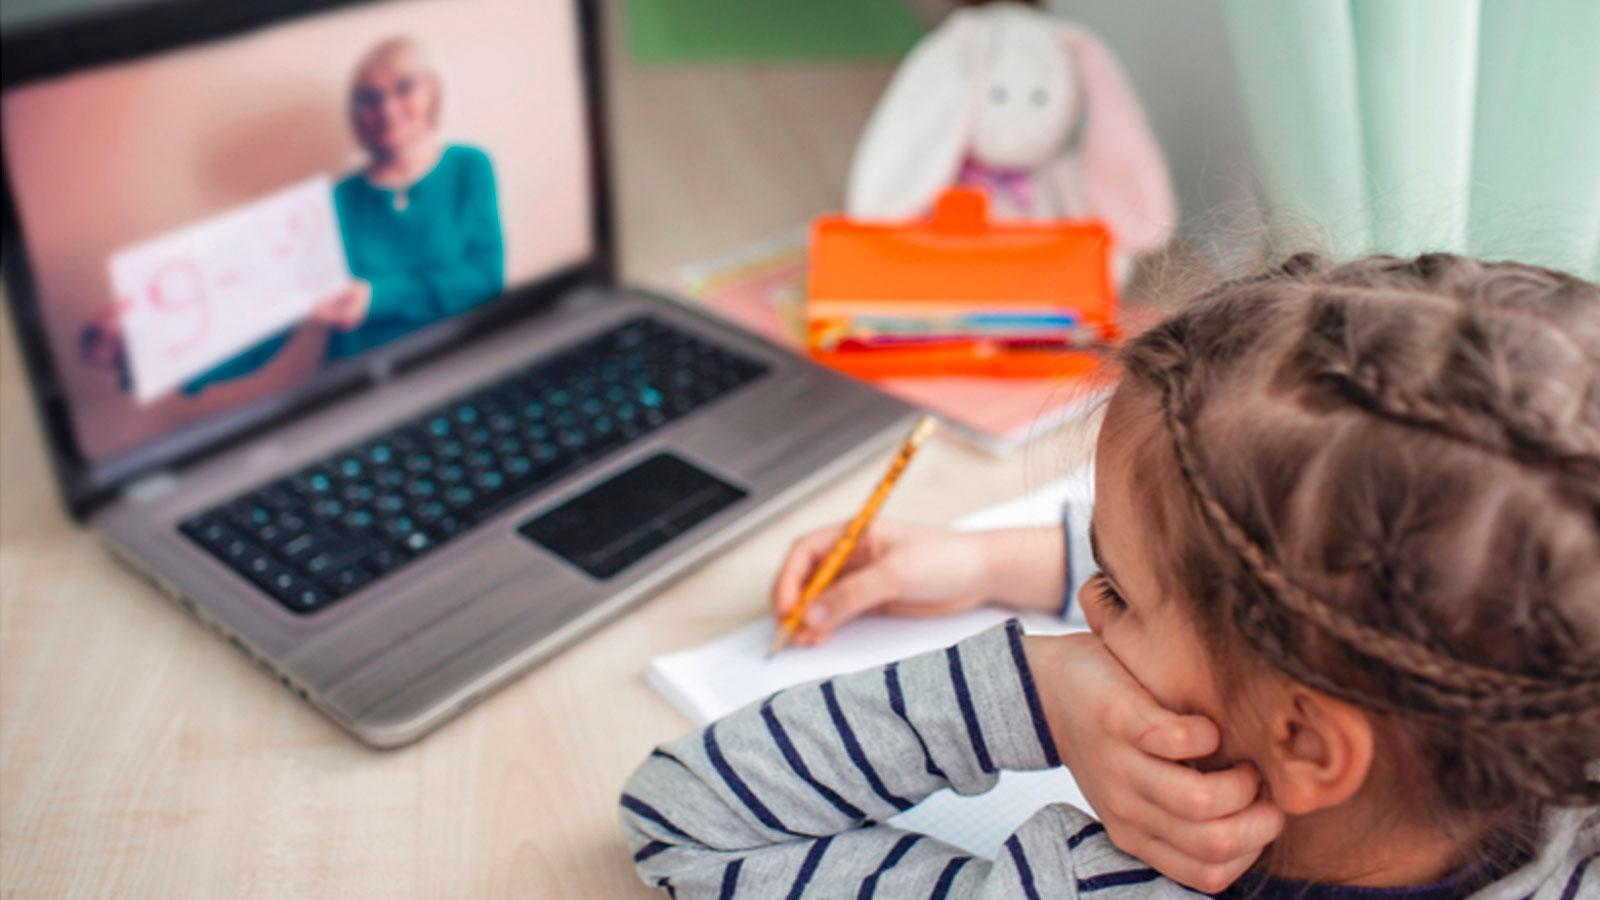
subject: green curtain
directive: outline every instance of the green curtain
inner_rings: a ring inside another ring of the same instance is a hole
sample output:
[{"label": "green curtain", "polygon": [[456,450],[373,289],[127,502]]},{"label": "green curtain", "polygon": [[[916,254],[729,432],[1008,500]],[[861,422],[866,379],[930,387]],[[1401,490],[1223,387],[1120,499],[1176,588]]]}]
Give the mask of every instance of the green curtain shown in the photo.
[{"label": "green curtain", "polygon": [[1224,0],[1225,17],[1275,243],[1283,247],[1309,241],[1342,255],[1382,252],[1405,254],[1440,250],[1527,261],[1600,279],[1600,2],[1588,0]]}]

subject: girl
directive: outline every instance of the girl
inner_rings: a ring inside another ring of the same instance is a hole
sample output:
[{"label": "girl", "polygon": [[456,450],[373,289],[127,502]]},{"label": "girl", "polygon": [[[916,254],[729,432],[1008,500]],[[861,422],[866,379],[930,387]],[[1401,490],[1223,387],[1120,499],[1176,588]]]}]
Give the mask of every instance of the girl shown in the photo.
[{"label": "girl", "polygon": [[[1124,379],[1109,404],[1097,445],[1096,503],[1089,532],[1099,570],[1077,594],[1093,634],[1024,638],[1014,624],[885,668],[791,689],[653,752],[628,783],[621,808],[642,877],[682,896],[1193,896],[1181,884],[1228,896],[1561,898],[1600,896],[1600,774],[1590,764],[1600,756],[1600,288],[1545,269],[1430,254],[1410,261],[1379,256],[1332,268],[1301,255],[1268,274],[1222,285],[1121,350]],[[813,640],[865,609],[955,608],[985,598],[1024,607],[1051,607],[1065,580],[1059,560],[1032,550],[1039,535],[974,535],[882,528],[810,622]],[[1000,769],[1069,765],[1102,821],[1061,806],[1044,808],[1010,837],[996,861],[973,860],[932,840],[874,824],[948,785],[965,794],[987,790]],[[774,604],[785,609],[830,534],[803,539],[778,579]]]}]

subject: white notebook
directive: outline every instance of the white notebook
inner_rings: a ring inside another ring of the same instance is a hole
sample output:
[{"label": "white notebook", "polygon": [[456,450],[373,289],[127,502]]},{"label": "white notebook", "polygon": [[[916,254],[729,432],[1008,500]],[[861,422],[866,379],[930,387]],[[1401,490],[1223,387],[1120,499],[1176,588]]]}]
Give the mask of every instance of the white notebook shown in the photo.
[{"label": "white notebook", "polygon": [[[764,657],[775,631],[771,618],[763,618],[704,645],[651,659],[645,680],[694,723],[701,726],[788,686],[863,669],[947,646],[1017,615],[1013,612],[987,607],[959,615],[932,619],[866,617],[841,628],[821,647],[787,649],[772,661]],[[978,855],[993,859],[1006,837],[1042,806],[1060,801],[1089,809],[1067,769],[1035,772],[1004,772],[995,788],[985,794],[966,798],[944,789],[889,822],[899,827],[919,831]],[[1012,501],[974,513],[955,523],[958,529],[976,530],[1058,524],[1063,505],[1069,504],[1086,519],[1092,491],[1092,476],[1086,468]],[[1082,620],[1033,615],[1020,617],[1028,633],[1056,633],[1084,628]]]}]

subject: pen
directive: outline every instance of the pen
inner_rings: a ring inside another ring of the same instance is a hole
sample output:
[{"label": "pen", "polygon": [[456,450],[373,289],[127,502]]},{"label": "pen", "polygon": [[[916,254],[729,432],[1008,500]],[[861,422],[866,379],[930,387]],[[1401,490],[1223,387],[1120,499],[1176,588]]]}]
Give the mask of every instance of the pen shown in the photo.
[{"label": "pen", "polygon": [[835,579],[855,549],[861,537],[885,501],[914,455],[935,429],[936,422],[931,416],[924,416],[909,433],[889,467],[865,503],[847,525],[843,533],[804,584],[799,600],[780,621],[777,633],[766,655],[770,659],[788,645],[802,621],[809,606]]}]

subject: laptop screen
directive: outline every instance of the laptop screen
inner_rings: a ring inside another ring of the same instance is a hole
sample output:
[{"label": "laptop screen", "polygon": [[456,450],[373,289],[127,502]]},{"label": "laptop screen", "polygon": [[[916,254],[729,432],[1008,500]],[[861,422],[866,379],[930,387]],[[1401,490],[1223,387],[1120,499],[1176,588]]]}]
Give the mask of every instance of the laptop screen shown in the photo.
[{"label": "laptop screen", "polygon": [[79,452],[91,467],[211,431],[404,348],[425,344],[468,317],[508,302],[507,293],[582,263],[595,252],[583,56],[574,4],[520,0],[401,0],[318,13],[170,51],[25,84],[5,93],[1,107],[7,176],[32,276],[34,300]]}]

